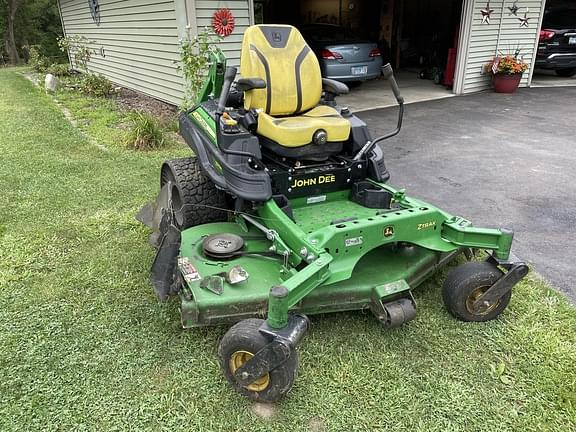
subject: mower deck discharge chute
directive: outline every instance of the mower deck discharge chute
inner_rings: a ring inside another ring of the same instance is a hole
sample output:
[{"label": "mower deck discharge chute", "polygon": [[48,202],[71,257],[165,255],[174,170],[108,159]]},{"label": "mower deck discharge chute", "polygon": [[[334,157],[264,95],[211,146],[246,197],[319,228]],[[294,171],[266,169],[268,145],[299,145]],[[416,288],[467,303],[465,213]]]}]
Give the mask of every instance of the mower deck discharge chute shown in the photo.
[{"label": "mower deck discharge chute", "polygon": [[227,67],[222,53],[213,52],[208,78],[196,106],[180,116],[180,131],[196,157],[166,161],[161,169],[161,192],[156,202],[145,207],[137,217],[152,228],[151,242],[158,250],[152,269],[152,281],[160,298],[179,294],[183,327],[237,323],[224,335],[219,348],[220,365],[227,379],[239,392],[255,400],[274,401],[286,394],[294,383],[299,365],[296,347],[308,328],[306,315],[351,310],[369,310],[387,327],[398,326],[416,317],[416,305],[411,291],[458,254],[476,249],[489,251],[488,260],[468,262],[451,271],[443,287],[443,300],[451,314],[464,321],[486,321],[496,318],[508,305],[512,288],[529,270],[510,253],[513,235],[510,230],[473,227],[469,221],[449,214],[386,184],[389,177],[379,143],[397,134],[402,126],[403,101],[389,64],[382,69],[400,105],[396,130],[373,140],[365,123],[345,108],[337,107],[335,97],[348,91],[346,85],[322,78],[317,60],[298,31],[291,26],[262,25],[250,27],[244,34],[239,79],[235,68]]}]

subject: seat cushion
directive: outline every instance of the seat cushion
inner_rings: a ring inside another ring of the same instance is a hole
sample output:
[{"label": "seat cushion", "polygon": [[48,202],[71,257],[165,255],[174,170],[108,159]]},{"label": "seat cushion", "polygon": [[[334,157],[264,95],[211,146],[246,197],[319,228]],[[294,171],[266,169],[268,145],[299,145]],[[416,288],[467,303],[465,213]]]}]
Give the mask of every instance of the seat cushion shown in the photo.
[{"label": "seat cushion", "polygon": [[322,87],[322,80],[320,67],[316,56],[297,29],[288,25],[256,25],[248,28],[244,33],[241,53],[240,68],[240,76],[247,78],[260,78],[266,82],[266,89],[256,89],[245,92],[244,105],[246,109],[263,109],[268,115],[277,116],[299,114],[307,111],[318,105],[321,97]]},{"label": "seat cushion", "polygon": [[348,120],[342,117],[337,110],[331,107],[320,105],[307,112],[297,116],[283,117],[273,117],[261,111],[258,116],[258,124],[257,133],[285,147],[300,147],[311,143],[315,132],[322,130],[326,131],[327,135],[327,144],[346,141],[349,137],[351,126]]}]

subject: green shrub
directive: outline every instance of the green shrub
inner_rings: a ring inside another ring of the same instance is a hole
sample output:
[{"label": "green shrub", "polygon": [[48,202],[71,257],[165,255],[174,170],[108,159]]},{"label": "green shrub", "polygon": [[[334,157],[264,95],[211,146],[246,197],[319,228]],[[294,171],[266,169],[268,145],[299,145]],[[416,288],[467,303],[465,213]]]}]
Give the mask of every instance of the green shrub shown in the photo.
[{"label": "green shrub", "polygon": [[95,51],[94,49],[90,48],[89,44],[93,44],[96,42],[89,40],[84,36],[72,35],[74,36],[63,37],[59,37],[57,42],[60,49],[63,53],[68,53],[72,60],[75,68],[78,68],[83,71],[87,71],[87,65]]},{"label": "green shrub", "polygon": [[103,76],[96,74],[85,74],[82,78],[80,82],[80,91],[86,95],[98,97],[106,97],[112,94],[114,90],[113,83]]},{"label": "green shrub", "polygon": [[128,117],[130,124],[130,126],[126,136],[125,142],[128,148],[139,150],[147,150],[156,149],[162,147],[166,142],[163,129],[158,119],[151,115],[144,112],[134,111]]},{"label": "green shrub", "polygon": [[177,68],[183,75],[185,83],[185,94],[182,109],[189,108],[195,104],[205,83],[206,73],[210,65],[210,53],[217,49],[217,45],[222,38],[207,28],[204,28],[198,35],[191,39],[183,39],[180,43],[180,61],[175,61]]},{"label": "green shrub", "polygon": [[28,62],[29,66],[31,66],[33,70],[37,72],[42,73],[46,72],[50,64],[49,59],[41,52],[40,47],[36,45],[28,46],[28,52],[29,58]]},{"label": "green shrub", "polygon": [[69,63],[61,63],[59,64],[52,64],[49,68],[48,66],[47,72],[48,72],[58,77],[63,77],[70,76],[71,72]]}]

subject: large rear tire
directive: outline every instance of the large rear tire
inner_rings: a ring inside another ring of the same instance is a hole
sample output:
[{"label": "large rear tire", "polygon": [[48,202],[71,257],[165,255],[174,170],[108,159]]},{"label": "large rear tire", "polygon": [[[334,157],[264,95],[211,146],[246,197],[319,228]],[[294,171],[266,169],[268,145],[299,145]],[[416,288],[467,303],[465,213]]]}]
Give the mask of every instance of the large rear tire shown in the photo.
[{"label": "large rear tire", "polygon": [[176,218],[176,226],[181,230],[206,223],[223,221],[227,220],[227,202],[225,193],[217,188],[207,175],[202,171],[197,158],[182,158],[165,161],[161,169],[160,184],[162,188],[168,181],[172,181],[172,199]]}]

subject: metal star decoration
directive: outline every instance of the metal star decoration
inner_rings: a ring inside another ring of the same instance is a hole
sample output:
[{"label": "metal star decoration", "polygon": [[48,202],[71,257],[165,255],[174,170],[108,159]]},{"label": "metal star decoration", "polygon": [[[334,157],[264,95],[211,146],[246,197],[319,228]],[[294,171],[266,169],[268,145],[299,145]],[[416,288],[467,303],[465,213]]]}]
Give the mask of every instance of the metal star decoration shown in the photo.
[{"label": "metal star decoration", "polygon": [[517,0],[515,0],[512,5],[508,7],[509,10],[512,15],[517,16],[517,13],[520,8],[517,5]]},{"label": "metal star decoration", "polygon": [[485,23],[490,24],[490,15],[495,11],[491,9],[490,8],[490,1],[488,1],[485,9],[483,9],[480,11],[482,15],[482,23]]},{"label": "metal star decoration", "polygon": [[521,17],[516,18],[520,21],[520,28],[525,27],[527,28],[529,25],[528,21],[531,18],[527,17],[528,9],[525,13],[523,18]]}]

